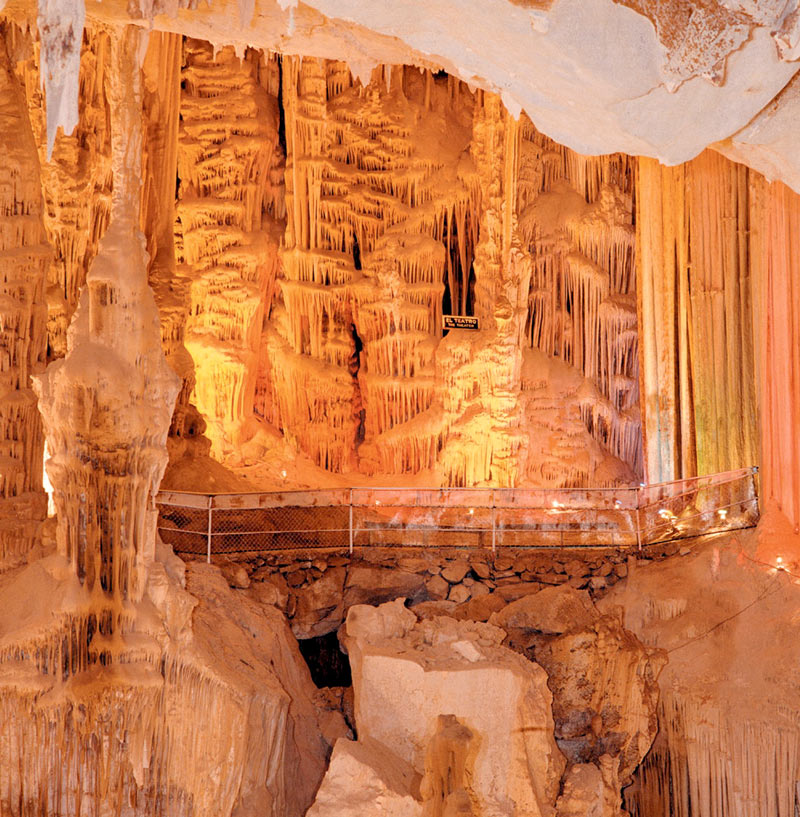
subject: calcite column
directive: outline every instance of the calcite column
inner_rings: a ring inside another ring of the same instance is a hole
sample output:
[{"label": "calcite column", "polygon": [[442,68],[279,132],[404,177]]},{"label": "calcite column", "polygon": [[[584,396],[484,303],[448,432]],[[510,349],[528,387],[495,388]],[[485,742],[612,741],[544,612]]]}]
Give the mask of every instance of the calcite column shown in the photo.
[{"label": "calcite column", "polygon": [[751,172],[751,255],[756,283],[756,335],[758,342],[757,364],[761,423],[761,485],[762,509],[782,511],[796,533],[800,532],[800,196],[781,183],[768,184],[760,175]]},{"label": "calcite column", "polygon": [[69,334],[67,357],[50,365],[38,383],[39,401],[51,456],[47,465],[58,515],[58,547],[84,585],[104,601],[108,629],[114,631],[129,602],[139,600],[143,591],[143,575],[154,554],[156,513],[153,501],[167,461],[165,442],[179,383],[166,362],[161,348],[158,311],[147,282],[147,256],[139,222],[142,165],[142,103],[139,58],[139,34],[132,26],[112,40],[111,102],[114,185],[111,221],[89,273]]},{"label": "calcite column", "polygon": [[46,514],[46,497],[42,489],[43,434],[35,396],[31,388],[31,376],[43,370],[46,354],[46,323],[45,282],[51,254],[44,235],[38,159],[21,89],[11,72],[4,42],[0,42],[0,205],[2,209],[2,223],[0,227],[0,572],[19,563],[32,546],[38,523]]},{"label": "calcite column", "polygon": [[717,472],[757,464],[759,452],[756,412],[755,359],[752,328],[752,294],[748,232],[750,212],[747,169],[709,151],[679,168],[663,168],[653,160],[641,160],[637,188],[638,207],[637,222],[642,384],[648,476],[651,482]]},{"label": "calcite column", "polygon": [[[442,465],[445,484],[468,485],[483,483],[506,487],[515,485],[521,472],[527,438],[522,428],[521,385],[522,345],[526,321],[531,269],[529,255],[523,250],[517,231],[516,204],[520,127],[495,94],[480,94],[475,107],[471,153],[478,170],[481,206],[477,245],[475,251],[475,313],[482,329],[478,337],[463,334],[448,336],[437,353],[437,364],[453,371],[461,385],[480,394],[479,411],[472,411],[469,423],[462,423],[458,434],[450,434],[445,446]],[[469,359],[471,371],[466,378],[459,377],[459,371]]]}]

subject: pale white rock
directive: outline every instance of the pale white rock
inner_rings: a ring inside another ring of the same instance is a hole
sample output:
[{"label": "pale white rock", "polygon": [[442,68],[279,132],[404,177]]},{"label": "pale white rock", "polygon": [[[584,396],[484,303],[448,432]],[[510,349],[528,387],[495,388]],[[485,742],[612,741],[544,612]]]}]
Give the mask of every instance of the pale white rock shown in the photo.
[{"label": "pale white rock", "polygon": [[422,817],[423,811],[419,796],[420,776],[403,760],[382,744],[368,739],[355,742],[343,738],[336,741],[327,772],[313,804],[307,813],[307,817],[339,817],[343,815],[358,815],[362,817]]},{"label": "pale white rock", "polygon": [[[344,639],[353,673],[356,727],[360,738],[379,740],[426,777],[422,799],[440,798],[443,804],[450,797],[452,808],[464,806],[465,798],[476,805],[477,813],[494,816],[515,814],[552,815],[564,761],[553,740],[552,699],[543,669],[500,645],[504,632],[487,624],[439,617],[417,623],[414,614],[395,603],[377,608],[353,607],[348,614]],[[470,769],[463,786],[449,789],[441,781],[457,779],[463,774],[459,759],[468,757]],[[453,743],[461,747],[451,752],[441,749]],[[451,761],[431,761],[431,757],[450,757]]]},{"label": "pale white rock", "polygon": [[37,24],[42,40],[41,57],[42,81],[47,96],[47,157],[51,156],[58,127],[62,127],[66,134],[70,134],[78,123],[78,107],[80,56],[85,16],[84,0],[39,0]]},{"label": "pale white rock", "polygon": [[599,760],[599,765],[591,764],[577,764],[569,768],[564,781],[562,793],[557,802],[556,811],[557,817],[626,817],[627,813],[620,808],[620,788],[614,760],[608,755],[603,755]]},{"label": "pale white rock", "polygon": [[[675,87],[674,68],[667,69],[663,47],[650,20],[610,0],[562,0],[548,8],[546,32],[532,23],[529,9],[522,4],[493,0],[491,12],[481,3],[461,3],[455,17],[449,0],[432,0],[421,16],[415,0],[366,5],[356,0],[311,0],[310,4],[330,18],[349,21],[381,34],[399,37],[413,53],[439,64],[454,75],[499,92],[510,111],[525,111],[540,130],[561,143],[588,154],[618,151],[654,156],[669,164],[688,160],[709,144],[739,129],[778,93],[796,71],[798,66],[781,61],[768,27],[752,26],[724,57],[725,82],[717,86],[692,71],[694,52],[683,57],[689,69]],[[598,36],[598,32],[612,32],[615,36]]]},{"label": "pale white rock", "polygon": [[784,182],[796,192],[800,192],[800,157],[797,150],[797,133],[800,126],[800,79],[796,75],[779,95],[743,128],[729,138],[715,145],[715,149],[731,160],[745,164],[761,173],[770,181],[776,180]]}]

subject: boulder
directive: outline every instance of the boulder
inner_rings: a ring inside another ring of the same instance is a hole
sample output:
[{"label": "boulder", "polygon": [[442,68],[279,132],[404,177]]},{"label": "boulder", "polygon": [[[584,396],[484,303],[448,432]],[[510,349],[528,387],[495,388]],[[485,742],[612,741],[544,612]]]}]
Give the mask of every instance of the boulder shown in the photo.
[{"label": "boulder", "polygon": [[356,604],[379,604],[399,598],[418,598],[424,594],[424,575],[393,568],[386,568],[370,565],[358,565],[350,569],[346,581],[344,604],[345,610]]},{"label": "boulder", "polygon": [[347,568],[341,567],[329,568],[319,579],[307,585],[297,596],[297,604],[292,623],[292,628],[297,638],[310,638],[328,634],[341,626],[344,615],[344,586]]},{"label": "boulder", "polygon": [[457,604],[465,603],[471,596],[470,588],[462,584],[458,584],[452,586],[448,595],[448,600],[455,602]]},{"label": "boulder", "polygon": [[418,619],[431,618],[438,616],[443,616],[452,615],[457,606],[455,602],[444,600],[428,601],[416,604],[411,607]]},{"label": "boulder", "polygon": [[[418,622],[412,612],[395,603],[374,608],[359,606],[350,609],[342,636],[350,656],[354,691],[356,728],[360,738],[373,739],[389,746],[419,773],[426,775],[428,797],[440,796],[449,801],[445,813],[462,814],[466,801],[473,803],[476,814],[506,814],[513,802],[518,813],[532,816],[551,815],[565,763],[553,739],[552,699],[544,669],[501,645],[505,632],[489,624],[438,617]],[[439,750],[458,732],[466,746],[449,754]],[[443,791],[437,782],[448,778],[465,780],[462,790]],[[451,758],[450,776],[440,761],[432,773],[433,754]],[[469,774],[463,774],[462,761],[468,765]],[[454,718],[443,724],[442,716]]]},{"label": "boulder", "polygon": [[614,759],[604,754],[599,760],[599,765],[591,764],[578,764],[571,767],[565,777],[562,794],[557,801],[556,817],[627,817],[627,813],[620,808],[620,787]]},{"label": "boulder", "polygon": [[465,618],[481,622],[485,622],[489,620],[491,615],[506,607],[506,602],[498,593],[494,592],[489,594],[475,595],[467,602],[459,606],[453,616],[460,619]]},{"label": "boulder", "polygon": [[555,734],[560,748],[572,763],[596,762],[604,754],[612,756],[618,764],[618,772],[623,785],[648,751],[657,732],[658,676],[666,661],[664,651],[647,648],[612,615],[605,615],[583,628],[567,632],[536,648],[536,660],[546,669],[553,694],[553,713],[556,724]]},{"label": "boulder", "polygon": [[220,569],[230,587],[237,589],[247,589],[250,585],[250,578],[246,570],[242,565],[234,563],[224,563],[220,565]]},{"label": "boulder", "polygon": [[523,597],[538,593],[541,589],[541,584],[537,582],[524,582],[514,581],[498,587],[496,591],[506,602],[510,602],[515,601]]},{"label": "boulder", "polygon": [[451,584],[455,584],[459,583],[463,580],[470,568],[469,563],[465,560],[457,560],[444,566],[441,572],[441,576]]},{"label": "boulder", "polygon": [[422,817],[422,805],[419,799],[419,775],[404,761],[378,742],[368,739],[355,742],[344,738],[336,741],[328,770],[317,794],[315,801],[305,817],[341,817],[348,815],[363,817]]},{"label": "boulder", "polygon": [[435,575],[426,581],[425,587],[430,599],[435,601],[445,599],[447,596],[450,589],[450,585],[445,579],[438,575]]},{"label": "boulder", "polygon": [[270,605],[284,611],[288,598],[288,591],[284,581],[283,589],[277,584],[271,581],[262,581],[252,583],[249,589],[249,594],[251,598],[261,604]]},{"label": "boulder", "polygon": [[[587,592],[577,590],[567,585],[547,586],[535,594],[523,596],[509,604],[491,619],[492,623],[509,631],[518,630],[528,633],[535,632],[550,634],[560,634],[571,630],[585,627],[600,617]],[[500,588],[498,593],[507,588]]]}]

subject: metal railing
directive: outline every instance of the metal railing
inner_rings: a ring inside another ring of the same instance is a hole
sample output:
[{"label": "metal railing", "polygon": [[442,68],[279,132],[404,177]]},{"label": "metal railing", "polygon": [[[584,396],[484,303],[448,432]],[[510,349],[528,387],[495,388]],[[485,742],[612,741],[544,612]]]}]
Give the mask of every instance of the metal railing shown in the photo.
[{"label": "metal railing", "polygon": [[338,550],[374,547],[422,547],[487,549],[609,547],[633,549],[663,542],[755,526],[758,520],[757,468],[750,468],[655,485],[610,489],[440,488],[426,489],[362,488],[233,494],[203,494],[163,490],[157,497],[160,536],[179,553],[211,556],[224,554],[294,550]]}]

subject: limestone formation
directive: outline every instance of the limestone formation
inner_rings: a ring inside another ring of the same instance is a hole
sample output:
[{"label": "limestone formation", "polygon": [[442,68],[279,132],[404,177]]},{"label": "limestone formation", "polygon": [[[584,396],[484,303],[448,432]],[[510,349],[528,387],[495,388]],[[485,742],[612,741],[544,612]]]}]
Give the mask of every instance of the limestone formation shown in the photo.
[{"label": "limestone formation", "polygon": [[[800,803],[796,649],[800,563],[800,270],[800,0],[255,0],[9,1],[0,8],[0,816],[5,817],[327,817],[355,813],[380,817],[796,817]],[[696,519],[712,530],[754,524],[759,530],[684,541]],[[723,474],[746,468],[755,493],[745,501]],[[570,549],[589,521],[608,549]],[[166,488],[190,494],[159,517],[157,495]],[[546,551],[517,550],[530,537],[549,537]],[[186,564],[158,536],[169,529]],[[259,529],[242,536],[249,504]],[[721,472],[711,491],[694,479]]]},{"label": "limestone formation", "polygon": [[604,755],[599,758],[599,765],[589,763],[572,765],[566,775],[562,792],[557,803],[556,812],[557,817],[626,817],[626,813],[621,809],[619,784],[615,761],[610,755]]},{"label": "limestone formation", "polygon": [[347,813],[363,815],[367,817],[422,817],[423,809],[419,794],[420,776],[405,762],[386,747],[377,742],[361,739],[356,743],[343,738],[336,742],[327,772],[312,806],[307,813],[308,817],[325,817]]},{"label": "limestone formation", "polygon": [[509,814],[515,808],[534,815],[552,815],[564,761],[552,737],[551,697],[543,669],[499,645],[505,633],[490,625],[439,617],[418,622],[414,614],[395,601],[376,608],[356,606],[348,613],[345,642],[350,657],[355,695],[355,715],[359,739],[375,740],[388,747],[423,776],[421,793],[427,814],[439,816],[474,813]]},{"label": "limestone formation", "polygon": [[581,629],[573,630],[535,648],[536,660],[546,669],[553,696],[553,710],[559,747],[572,763],[597,762],[604,754],[613,757],[619,778],[624,784],[649,750],[657,731],[658,675],[667,659],[662,653],[649,650],[631,633],[625,630],[617,619],[607,615]]},{"label": "limestone formation", "polygon": [[[634,817],[654,814],[701,815],[793,814],[799,765],[794,680],[797,670],[796,656],[783,647],[793,639],[797,621],[798,590],[793,577],[782,570],[766,569],[757,556],[757,533],[745,532],[725,542],[709,543],[676,560],[636,567],[622,592],[612,592],[600,607],[624,609],[625,625],[647,645],[665,650],[670,659],[659,677],[658,737],[625,801]],[[784,545],[790,543],[791,528],[781,537]],[[788,571],[795,572],[795,564],[785,555]]]},{"label": "limestone formation", "polygon": [[41,422],[31,384],[31,376],[41,372],[46,359],[47,330],[46,323],[46,279],[50,258],[42,217],[42,198],[35,144],[27,120],[23,93],[11,72],[6,49],[0,50],[0,144],[5,160],[0,167],[0,193],[3,203],[3,227],[0,236],[0,572],[20,564],[34,544],[37,526],[46,514],[46,497],[42,490],[42,462],[44,441]]},{"label": "limestone formation", "polygon": [[[3,577],[0,623],[0,755],[0,810],[13,815],[107,813],[185,815],[247,813],[302,814],[320,778],[327,747],[320,733],[308,675],[280,613],[235,603],[227,584],[214,567],[191,570],[186,580],[183,563],[157,544],[153,500],[167,461],[165,442],[179,385],[163,356],[156,304],[148,287],[145,241],[138,229],[142,137],[139,32],[129,27],[111,36],[114,194],[110,227],[101,241],[68,336],[68,354],[38,377],[37,389],[51,456],[48,465],[58,513],[57,553]],[[32,237],[42,239],[36,198],[25,215]],[[14,351],[13,363],[33,368],[27,354],[38,347],[23,333],[25,357]],[[16,490],[35,484],[34,467],[15,481]],[[40,309],[38,322],[30,316],[25,332],[41,328],[45,313]],[[19,140],[20,149],[35,157],[33,139]],[[36,289],[18,288],[33,308]],[[43,265],[35,265],[34,283],[43,284]],[[9,101],[13,105],[13,79],[5,72]],[[33,244],[34,263],[47,251]]]}]

